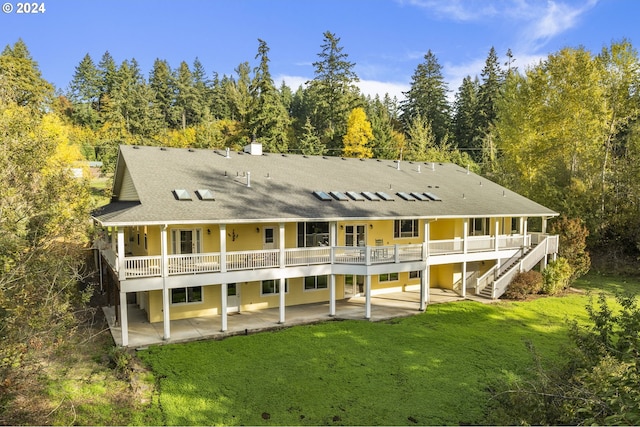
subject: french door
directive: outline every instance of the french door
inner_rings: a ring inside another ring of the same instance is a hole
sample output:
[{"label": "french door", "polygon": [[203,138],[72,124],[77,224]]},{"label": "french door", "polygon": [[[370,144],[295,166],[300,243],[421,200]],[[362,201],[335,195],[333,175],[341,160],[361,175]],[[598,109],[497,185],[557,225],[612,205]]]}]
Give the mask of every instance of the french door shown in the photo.
[{"label": "french door", "polygon": [[345,225],[345,246],[366,246],[366,234],[365,236],[366,229],[366,225]]}]

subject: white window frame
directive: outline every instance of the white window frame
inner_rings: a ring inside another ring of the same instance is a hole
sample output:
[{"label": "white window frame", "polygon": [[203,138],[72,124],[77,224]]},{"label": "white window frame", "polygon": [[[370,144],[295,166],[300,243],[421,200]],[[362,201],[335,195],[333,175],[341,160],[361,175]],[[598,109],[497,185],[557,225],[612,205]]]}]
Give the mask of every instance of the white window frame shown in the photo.
[{"label": "white window frame", "polygon": [[[183,305],[200,304],[204,303],[204,290],[203,286],[187,286],[185,287],[172,288],[170,293],[171,305]],[[177,302],[173,302],[173,292],[176,290],[184,290],[185,296],[185,301]],[[196,288],[200,288],[200,300],[189,301],[189,289],[194,289]]]},{"label": "white window frame", "polygon": [[[393,272],[389,273],[383,273],[378,275],[378,281],[379,283],[388,282],[392,282],[399,281],[399,273],[397,272]],[[391,277],[395,275],[395,278]]]},{"label": "white window frame", "polygon": [[[394,238],[398,239],[407,238],[414,238],[419,237],[420,232],[419,219],[402,219],[400,220],[394,220]],[[403,231],[403,225],[407,225],[405,224],[410,223],[411,227],[410,231],[407,230]]]},{"label": "white window frame", "polygon": [[[260,281],[260,293],[261,297],[266,296],[272,296],[279,295],[279,293],[280,279],[270,279],[268,280],[264,280]],[[273,281],[274,283],[274,287],[273,285],[274,292],[272,293],[265,293],[264,290],[264,283],[266,282],[270,282]],[[287,294],[289,290],[289,283],[288,279],[285,279],[285,294]]]},{"label": "white window frame", "polygon": [[179,252],[180,232],[185,231],[192,232],[192,239],[195,239],[195,244],[191,244],[193,245],[195,250],[190,253],[202,253],[202,244],[203,228],[176,228],[171,230],[171,246],[172,254],[182,254],[182,252]]},{"label": "white window frame", "polygon": [[[303,287],[304,291],[313,291],[324,290],[328,289],[329,277],[328,275],[322,275],[318,276],[307,276],[303,278]],[[308,279],[309,281],[313,280],[313,287],[307,287],[307,283]],[[324,281],[324,286],[320,286],[322,281]]]}]

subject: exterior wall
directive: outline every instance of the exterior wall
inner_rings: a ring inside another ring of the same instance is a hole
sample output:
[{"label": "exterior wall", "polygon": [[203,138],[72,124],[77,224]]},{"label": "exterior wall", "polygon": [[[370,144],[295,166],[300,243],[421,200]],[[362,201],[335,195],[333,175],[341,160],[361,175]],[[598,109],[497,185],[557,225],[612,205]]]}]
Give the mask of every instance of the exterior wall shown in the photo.
[{"label": "exterior wall", "polygon": [[455,219],[443,219],[431,222],[430,225],[430,240],[444,240],[458,238],[462,239],[464,232],[464,223],[467,219],[457,218]]},{"label": "exterior wall", "polygon": [[[190,318],[194,317],[215,315],[220,314],[221,297],[220,286],[203,286],[203,301],[200,303],[170,304],[170,316],[171,320]],[[148,291],[148,303],[147,314],[149,322],[163,322],[162,303],[162,290]]]}]

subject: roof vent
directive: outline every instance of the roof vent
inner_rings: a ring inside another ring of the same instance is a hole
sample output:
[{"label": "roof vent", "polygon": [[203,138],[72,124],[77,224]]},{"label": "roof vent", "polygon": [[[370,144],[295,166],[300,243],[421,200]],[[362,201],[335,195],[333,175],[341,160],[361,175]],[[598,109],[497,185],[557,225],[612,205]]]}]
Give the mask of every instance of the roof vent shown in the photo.
[{"label": "roof vent", "polygon": [[228,147],[226,147],[226,151],[225,158],[230,158],[230,148]]},{"label": "roof vent", "polygon": [[215,198],[212,191],[208,189],[197,189],[196,192],[197,195],[200,200],[215,200]]}]

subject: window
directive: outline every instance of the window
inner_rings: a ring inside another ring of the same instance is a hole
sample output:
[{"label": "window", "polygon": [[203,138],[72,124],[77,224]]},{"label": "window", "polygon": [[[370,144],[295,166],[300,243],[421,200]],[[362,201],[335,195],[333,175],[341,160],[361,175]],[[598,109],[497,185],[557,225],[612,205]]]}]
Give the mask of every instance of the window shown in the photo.
[{"label": "window", "polygon": [[470,221],[470,236],[481,236],[490,234],[490,218],[472,218]]},{"label": "window", "polygon": [[394,237],[396,238],[419,237],[419,220],[416,219],[412,220],[394,220]]},{"label": "window", "polygon": [[303,222],[298,224],[298,247],[306,247],[329,246],[329,222]]},{"label": "window", "polygon": [[[272,295],[279,294],[280,286],[280,280],[272,279],[270,280],[263,280],[261,287],[261,295]],[[285,280],[285,293],[289,292],[288,291],[288,280]]]},{"label": "window", "polygon": [[399,278],[399,273],[395,272],[396,273],[390,273],[380,274],[379,277],[379,282],[397,281]]},{"label": "window", "polygon": [[422,276],[422,271],[418,270],[419,271],[410,271],[409,273],[409,277],[410,279],[414,279],[421,278]]},{"label": "window", "polygon": [[309,276],[304,278],[304,290],[310,290],[327,289],[328,285],[328,277],[326,274],[321,276]]},{"label": "window", "polygon": [[202,289],[201,285],[196,287],[191,287],[179,288],[171,289],[171,304],[199,303],[203,301]]},{"label": "window", "polygon": [[512,217],[511,220],[511,234],[519,234],[520,232],[520,218],[514,217]]}]

